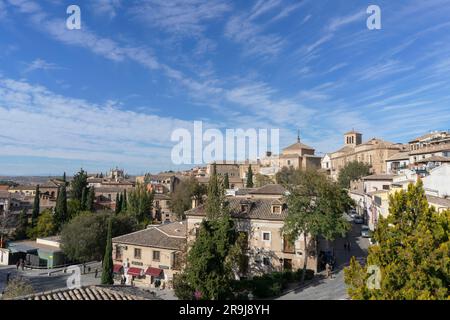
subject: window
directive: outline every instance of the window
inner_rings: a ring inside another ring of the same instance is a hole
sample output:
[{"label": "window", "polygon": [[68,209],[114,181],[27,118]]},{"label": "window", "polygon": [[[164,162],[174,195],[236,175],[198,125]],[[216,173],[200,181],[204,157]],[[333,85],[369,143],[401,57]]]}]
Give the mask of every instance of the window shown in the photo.
[{"label": "window", "polygon": [[122,260],[122,248],[120,246],[116,246],[116,250],[115,259],[118,260]]},{"label": "window", "polygon": [[153,251],[153,261],[160,261],[160,251]]},{"label": "window", "polygon": [[281,206],[277,205],[273,205],[272,208],[272,213],[277,214],[281,213]]},{"label": "window", "polygon": [[291,161],[289,160],[287,160],[287,164],[290,165],[291,165]]},{"label": "window", "polygon": [[263,265],[266,266],[270,266],[270,259],[268,257],[264,257],[263,260]]},{"label": "window", "polygon": [[134,251],[134,258],[137,259],[141,259],[141,249],[137,248],[135,248]]},{"label": "window", "polygon": [[389,185],[384,185],[382,186],[383,190],[389,190],[390,189]]},{"label": "window", "polygon": [[266,241],[270,241],[271,236],[270,232],[263,232],[263,240]]},{"label": "window", "polygon": [[248,205],[246,204],[242,204],[241,207],[241,212],[245,212],[248,211]]}]

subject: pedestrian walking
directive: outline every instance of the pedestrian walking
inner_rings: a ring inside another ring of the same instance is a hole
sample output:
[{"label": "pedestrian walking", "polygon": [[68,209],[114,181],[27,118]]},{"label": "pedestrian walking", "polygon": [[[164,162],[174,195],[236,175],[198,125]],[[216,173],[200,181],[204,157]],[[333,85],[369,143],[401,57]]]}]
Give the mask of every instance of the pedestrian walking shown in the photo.
[{"label": "pedestrian walking", "polygon": [[25,260],[21,259],[20,266],[22,271],[24,271],[24,261]]},{"label": "pedestrian walking", "polygon": [[327,263],[325,269],[326,267],[326,277],[327,279],[331,277],[331,268],[329,263]]},{"label": "pedestrian walking", "polygon": [[20,265],[20,261],[18,260],[16,263],[16,269],[18,270]]},{"label": "pedestrian walking", "polygon": [[350,253],[351,249],[351,244],[349,240],[347,243],[347,249]]},{"label": "pedestrian walking", "polygon": [[6,284],[8,285],[10,278],[10,273],[7,273],[6,278]]},{"label": "pedestrian walking", "polygon": [[98,274],[98,269],[95,269],[95,278],[97,278]]},{"label": "pedestrian walking", "polygon": [[344,241],[344,250],[347,251],[347,241]]}]

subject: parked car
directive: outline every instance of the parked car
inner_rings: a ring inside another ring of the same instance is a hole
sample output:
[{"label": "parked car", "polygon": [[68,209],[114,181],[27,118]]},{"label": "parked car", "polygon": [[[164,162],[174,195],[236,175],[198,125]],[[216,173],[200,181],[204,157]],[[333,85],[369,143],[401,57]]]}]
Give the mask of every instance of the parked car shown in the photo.
[{"label": "parked car", "polygon": [[365,238],[369,238],[371,235],[371,234],[370,230],[368,226],[364,225],[363,227],[362,225],[361,232],[361,236]]},{"label": "parked car", "polygon": [[363,217],[359,216],[356,216],[353,218],[353,222],[356,224],[363,224],[364,222],[364,221]]}]

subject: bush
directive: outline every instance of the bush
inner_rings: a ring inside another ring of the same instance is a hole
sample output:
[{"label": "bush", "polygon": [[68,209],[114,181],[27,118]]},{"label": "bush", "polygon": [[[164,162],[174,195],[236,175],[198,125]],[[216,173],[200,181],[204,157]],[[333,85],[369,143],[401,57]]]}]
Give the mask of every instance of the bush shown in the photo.
[{"label": "bush", "polygon": [[[307,268],[305,276],[305,280],[312,280],[314,278],[314,274],[315,274],[313,270]],[[303,272],[303,269],[299,269],[295,272],[294,277],[295,281],[301,281],[302,276]]]},{"label": "bush", "polygon": [[253,294],[258,298],[269,298],[281,294],[282,288],[281,278],[279,279],[274,278],[273,275],[264,275],[260,277],[253,277]]}]

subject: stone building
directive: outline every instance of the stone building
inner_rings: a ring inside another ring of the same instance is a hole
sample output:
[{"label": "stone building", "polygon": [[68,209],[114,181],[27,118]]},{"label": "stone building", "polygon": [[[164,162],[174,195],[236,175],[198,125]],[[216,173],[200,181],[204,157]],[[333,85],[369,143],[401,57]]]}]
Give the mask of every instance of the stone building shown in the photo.
[{"label": "stone building", "polygon": [[389,142],[377,138],[373,138],[365,142],[362,142],[362,134],[353,130],[344,134],[344,145],[341,149],[329,154],[331,163],[331,167],[330,174],[332,178],[337,179],[340,171],[348,162],[356,161],[365,163],[371,166],[371,174],[386,174],[386,160],[393,155],[405,150],[405,146],[401,144]]},{"label": "stone building", "polygon": [[[243,192],[238,192],[233,196],[228,196],[227,200],[238,232],[243,233],[247,239],[245,247],[247,264],[240,271],[238,276],[243,277],[261,274],[273,271],[296,270],[303,267],[304,257],[308,254],[307,267],[317,272],[318,266],[318,256],[316,248],[317,242],[312,239],[307,240],[309,244],[306,251],[301,236],[292,243],[281,233],[287,213],[285,197],[286,190],[280,185],[273,184],[254,189],[247,189]],[[199,205],[185,213],[187,218],[187,230],[188,244],[196,240],[201,222],[206,218],[205,205]]]}]

